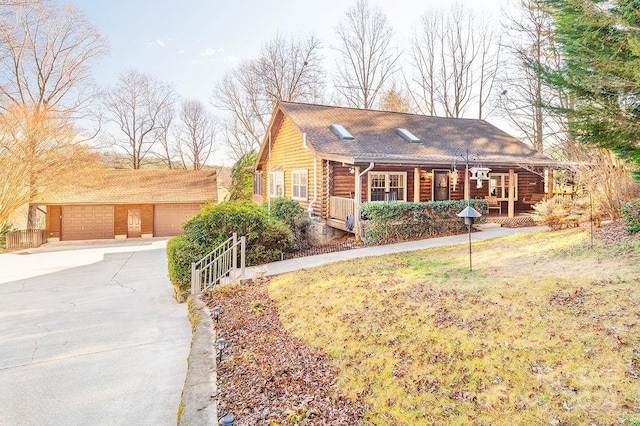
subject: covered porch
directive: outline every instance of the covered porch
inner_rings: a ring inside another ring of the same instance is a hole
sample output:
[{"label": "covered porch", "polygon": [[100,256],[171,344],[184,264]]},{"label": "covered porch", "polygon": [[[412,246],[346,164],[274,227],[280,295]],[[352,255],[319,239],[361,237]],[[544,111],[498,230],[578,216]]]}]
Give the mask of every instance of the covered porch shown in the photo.
[{"label": "covered porch", "polygon": [[331,162],[327,173],[329,192],[327,201],[326,220],[327,225],[347,232],[356,233],[358,225],[356,219],[360,203],[369,202],[418,202],[469,199],[488,199],[490,204],[489,217],[515,218],[532,211],[532,206],[543,199],[553,191],[553,170],[548,168],[515,167],[507,165],[493,165],[484,180],[475,179],[465,168],[446,168],[438,164],[414,166],[391,164],[348,165],[343,163]]}]

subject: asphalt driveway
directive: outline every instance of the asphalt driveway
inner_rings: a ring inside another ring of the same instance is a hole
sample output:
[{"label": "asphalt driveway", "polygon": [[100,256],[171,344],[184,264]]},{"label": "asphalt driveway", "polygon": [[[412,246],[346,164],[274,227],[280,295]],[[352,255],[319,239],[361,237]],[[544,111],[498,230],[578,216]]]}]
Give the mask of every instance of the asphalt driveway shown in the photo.
[{"label": "asphalt driveway", "polygon": [[73,245],[60,244],[33,250],[23,254],[0,254],[0,425],[174,425],[186,373],[191,337],[186,305],[175,303],[167,276],[165,248],[166,240],[153,239],[117,243]]}]

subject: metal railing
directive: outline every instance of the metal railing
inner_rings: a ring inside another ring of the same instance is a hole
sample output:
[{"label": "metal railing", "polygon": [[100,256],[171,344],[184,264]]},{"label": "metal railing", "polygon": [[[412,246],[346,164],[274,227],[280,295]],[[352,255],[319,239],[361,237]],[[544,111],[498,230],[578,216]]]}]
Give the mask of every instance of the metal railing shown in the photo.
[{"label": "metal railing", "polygon": [[16,249],[35,248],[47,242],[47,237],[46,230],[42,229],[32,229],[28,230],[20,230],[7,233],[6,240],[7,249],[11,250]]},{"label": "metal railing", "polygon": [[[226,279],[230,284],[245,274],[246,244],[246,238],[244,235],[238,240],[236,232],[233,236],[224,242],[214,250],[199,261],[191,264],[191,294],[195,295],[207,290]],[[238,257],[238,247],[241,251]]]},{"label": "metal railing", "polygon": [[329,217],[333,219],[345,220],[348,215],[353,215],[355,211],[355,200],[350,198],[334,197],[329,197]]}]

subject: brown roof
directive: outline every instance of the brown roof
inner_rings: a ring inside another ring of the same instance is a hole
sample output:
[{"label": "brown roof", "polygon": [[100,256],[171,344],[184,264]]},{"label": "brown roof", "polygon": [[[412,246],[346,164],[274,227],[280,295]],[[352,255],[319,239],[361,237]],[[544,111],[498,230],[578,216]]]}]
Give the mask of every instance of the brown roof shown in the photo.
[{"label": "brown roof", "polygon": [[107,169],[83,169],[59,179],[57,185],[50,185],[35,199],[34,204],[127,204],[138,203],[143,204],[178,203],[202,203],[210,200],[217,201],[216,171],[194,171]]},{"label": "brown roof", "polygon": [[[540,153],[484,120],[437,117],[412,114],[288,102],[280,102],[278,106],[306,136],[308,143],[316,153],[331,159],[350,163],[375,162],[423,164],[432,163],[451,164],[454,157],[464,153],[468,146],[470,155],[477,157],[483,164],[504,164],[553,165],[557,162]],[[330,124],[341,124],[353,135],[354,140],[343,140],[330,129]],[[409,142],[397,133],[396,128],[404,128],[421,140],[418,142]]]}]

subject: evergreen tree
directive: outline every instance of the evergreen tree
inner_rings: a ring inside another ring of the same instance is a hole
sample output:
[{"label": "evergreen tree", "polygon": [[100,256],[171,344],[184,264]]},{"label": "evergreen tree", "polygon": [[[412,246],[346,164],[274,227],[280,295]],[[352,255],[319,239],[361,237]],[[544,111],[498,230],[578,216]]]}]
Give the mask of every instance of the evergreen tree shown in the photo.
[{"label": "evergreen tree", "polygon": [[239,160],[233,165],[231,173],[231,181],[229,191],[229,201],[248,200],[252,200],[253,192],[253,166],[257,158],[257,152],[253,150],[241,156]]},{"label": "evergreen tree", "polygon": [[[570,105],[556,108],[566,115],[571,136],[579,142],[609,149],[636,166],[640,166],[640,0],[547,0],[556,30],[556,40],[564,57],[563,67],[559,71],[541,68],[544,78],[552,85],[567,92],[570,97]],[[635,176],[640,179],[640,168]]]}]

